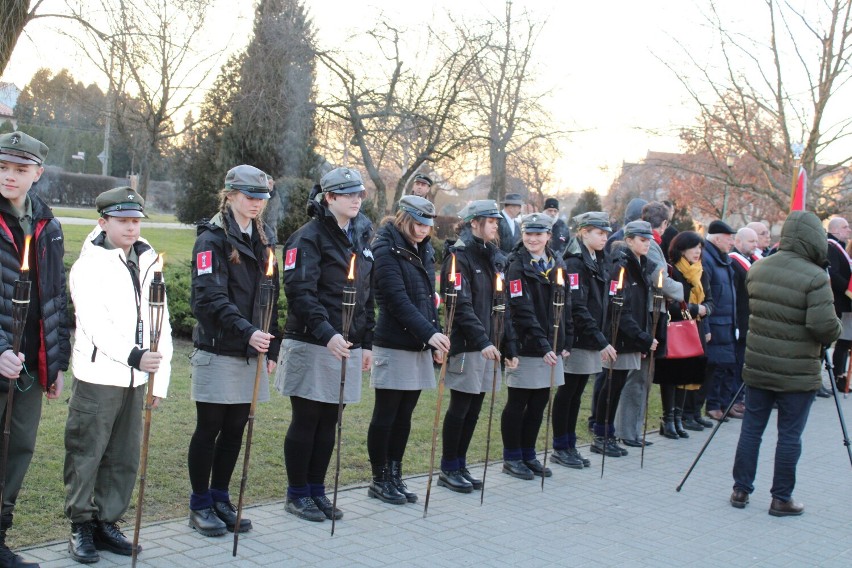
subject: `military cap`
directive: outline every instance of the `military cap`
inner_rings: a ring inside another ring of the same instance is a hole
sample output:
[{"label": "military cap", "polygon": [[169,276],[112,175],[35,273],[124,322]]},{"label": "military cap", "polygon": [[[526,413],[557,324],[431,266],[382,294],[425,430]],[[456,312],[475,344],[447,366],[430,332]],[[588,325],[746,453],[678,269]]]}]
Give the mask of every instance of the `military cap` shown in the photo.
[{"label": "military cap", "polygon": [[413,181],[415,183],[419,181],[425,183],[430,187],[433,185],[433,180],[425,174],[419,173],[414,176]]},{"label": "military cap", "polygon": [[267,181],[268,177],[266,173],[255,167],[248,165],[238,165],[227,172],[225,179],[225,188],[239,191],[249,197],[257,199],[269,199],[270,195]]},{"label": "military cap", "polygon": [[357,170],[341,167],[330,171],[321,178],[320,184],[323,192],[329,192],[337,194],[347,194],[360,192],[365,190],[361,176]]},{"label": "military cap", "polygon": [[144,199],[134,190],[127,186],[123,186],[103,192],[97,196],[95,203],[97,209],[102,217],[109,216],[116,217],[139,218],[148,217],[144,213]]},{"label": "military cap", "polygon": [[542,213],[532,213],[523,217],[520,222],[521,230],[526,233],[541,233],[550,232],[554,222],[553,218],[546,214]]},{"label": "military cap", "polygon": [[719,220],[715,220],[710,223],[708,230],[708,234],[729,234],[733,235],[736,234],[736,231],[723,221]]},{"label": "military cap", "polygon": [[653,231],[649,222],[640,220],[636,220],[628,223],[624,226],[624,237],[644,237],[649,239],[653,239]]},{"label": "military cap", "polygon": [[412,195],[408,195],[400,199],[399,204],[399,208],[413,217],[418,222],[425,225],[433,226],[436,213],[434,204],[422,197]]},{"label": "military cap", "polygon": [[502,217],[499,211],[496,201],[487,199],[485,200],[477,200],[470,203],[463,209],[459,212],[459,216],[465,221],[469,221],[477,217],[498,218],[498,219]]},{"label": "military cap", "polygon": [[0,135],[0,161],[4,161],[22,164],[29,164],[42,165],[48,154],[48,148],[45,144],[23,132],[16,131],[14,132]]},{"label": "military cap", "polygon": [[524,202],[520,194],[516,193],[507,193],[504,198],[502,202],[505,205],[514,205],[523,206]]},{"label": "military cap", "polygon": [[555,198],[547,198],[544,203],[544,205],[543,209],[559,209],[559,203],[557,199]]},{"label": "military cap", "polygon": [[573,218],[574,223],[578,229],[583,227],[590,226],[598,228],[608,232],[612,232],[608,215],[606,212],[594,211],[589,211],[578,215]]}]

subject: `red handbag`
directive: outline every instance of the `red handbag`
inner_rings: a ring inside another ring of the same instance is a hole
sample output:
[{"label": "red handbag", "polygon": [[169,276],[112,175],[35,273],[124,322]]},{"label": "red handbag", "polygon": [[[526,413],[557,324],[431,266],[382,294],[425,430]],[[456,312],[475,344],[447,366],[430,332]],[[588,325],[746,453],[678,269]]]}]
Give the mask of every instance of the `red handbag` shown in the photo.
[{"label": "red handbag", "polygon": [[673,321],[669,320],[667,327],[666,350],[666,359],[685,359],[704,355],[704,349],[700,337],[696,320],[692,318],[688,310],[681,310],[684,317],[683,321]]}]

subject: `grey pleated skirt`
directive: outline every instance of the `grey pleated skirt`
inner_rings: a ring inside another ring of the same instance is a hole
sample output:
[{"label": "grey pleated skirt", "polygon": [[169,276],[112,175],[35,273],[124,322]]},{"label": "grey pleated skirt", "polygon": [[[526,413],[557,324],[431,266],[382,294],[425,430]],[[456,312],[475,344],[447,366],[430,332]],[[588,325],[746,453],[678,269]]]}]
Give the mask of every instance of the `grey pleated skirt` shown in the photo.
[{"label": "grey pleated skirt", "polygon": [[451,389],[471,394],[478,394],[491,391],[492,387],[494,364],[498,364],[496,389],[499,390],[501,383],[501,375],[499,363],[487,359],[478,351],[457,354],[449,358],[447,365],[447,371],[445,379],[446,386]]},{"label": "grey pleated skirt", "polygon": [[[275,382],[276,389],[284,396],[295,396],[320,402],[338,404],[339,394],[341,374],[341,363],[325,347],[295,340],[285,339],[282,345]],[[343,403],[350,404],[360,402],[362,381],[362,348],[351,350],[351,356],[347,361]]]},{"label": "grey pleated skirt", "polygon": [[618,353],[614,366],[610,362],[602,363],[603,368],[609,369],[611,367],[615,370],[636,370],[640,368],[641,364],[641,354],[637,352],[635,353]]},{"label": "grey pleated skirt", "polygon": [[[507,375],[506,382],[507,386],[515,388],[535,389],[546,388],[550,387],[551,367],[545,363],[541,357],[529,357],[523,356],[519,358],[518,368],[512,369],[507,369]],[[554,386],[561,386],[564,382],[563,360],[560,356],[553,372],[554,382]]]},{"label": "grey pleated skirt", "polygon": [[[198,402],[226,404],[251,404],[257,367],[257,357],[249,358],[219,355],[195,348],[190,358],[191,368],[191,400]],[[264,364],[261,372],[258,395],[258,402],[265,402],[269,400],[269,378]]]},{"label": "grey pleated skirt", "polygon": [[435,375],[431,350],[419,351],[410,351],[374,346],[370,381],[371,387],[381,389],[408,390],[422,390],[435,388]]},{"label": "grey pleated skirt", "polygon": [[596,374],[603,370],[600,351],[574,348],[571,352],[570,356],[563,361],[564,372],[577,375]]},{"label": "grey pleated skirt", "polygon": [[852,312],[845,312],[841,314],[841,321],[842,329],[840,339],[845,340],[852,340]]}]

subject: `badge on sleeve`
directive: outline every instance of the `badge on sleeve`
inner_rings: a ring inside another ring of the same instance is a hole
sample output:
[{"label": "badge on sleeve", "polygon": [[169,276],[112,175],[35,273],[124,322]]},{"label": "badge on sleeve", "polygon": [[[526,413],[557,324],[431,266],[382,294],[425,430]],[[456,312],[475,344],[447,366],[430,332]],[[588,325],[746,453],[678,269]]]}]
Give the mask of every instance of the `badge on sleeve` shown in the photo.
[{"label": "badge on sleeve", "polygon": [[514,298],[523,295],[522,285],[522,281],[519,279],[513,280],[509,282],[510,297]]},{"label": "badge on sleeve", "polygon": [[618,281],[617,281],[612,280],[610,283],[609,295],[611,296],[616,295],[616,294],[618,290]]},{"label": "badge on sleeve", "polygon": [[454,289],[457,290],[461,290],[462,288],[462,276],[460,272],[455,273]]},{"label": "badge on sleeve", "polygon": [[571,290],[575,290],[579,289],[579,273],[568,274],[569,285]]},{"label": "badge on sleeve", "polygon": [[197,253],[196,263],[197,273],[198,275],[207,274],[212,274],[213,270],[212,259],[212,251],[204,251]]},{"label": "badge on sleeve", "polygon": [[295,268],[298,254],[298,249],[294,248],[286,251],[285,257],[284,271],[290,270]]}]

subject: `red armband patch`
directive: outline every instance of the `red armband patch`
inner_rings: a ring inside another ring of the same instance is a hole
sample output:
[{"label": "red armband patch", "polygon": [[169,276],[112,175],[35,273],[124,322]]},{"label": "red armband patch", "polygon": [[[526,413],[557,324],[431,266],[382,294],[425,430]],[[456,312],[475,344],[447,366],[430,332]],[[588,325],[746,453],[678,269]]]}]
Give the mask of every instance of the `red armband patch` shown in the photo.
[{"label": "red armband patch", "polygon": [[197,273],[198,275],[207,274],[212,274],[213,270],[212,259],[212,251],[204,251],[197,253],[196,262]]},{"label": "red armband patch", "polygon": [[568,274],[569,285],[571,290],[575,290],[579,289],[579,273]]},{"label": "red armband patch", "polygon": [[618,281],[617,281],[612,280],[610,283],[609,295],[611,296],[616,295],[616,294],[618,290]]},{"label": "red armband patch", "polygon": [[509,282],[510,297],[514,298],[523,295],[522,282],[519,278],[518,280],[513,280]]},{"label": "red armband patch", "polygon": [[286,251],[285,256],[284,270],[287,271],[295,268],[298,255],[298,248],[294,248]]}]

